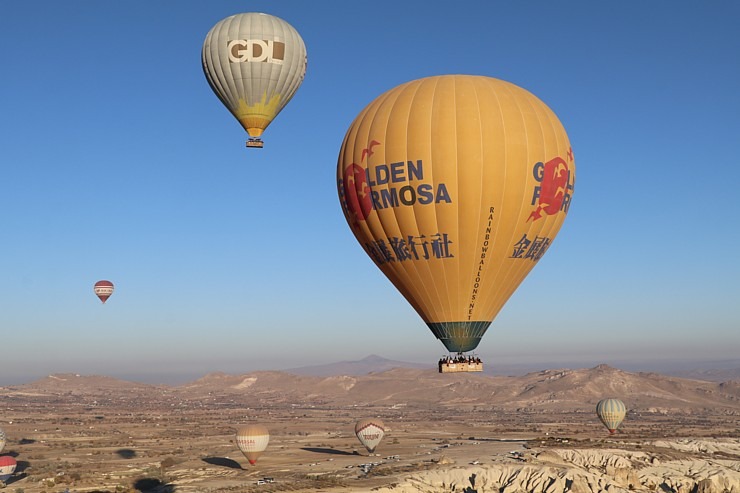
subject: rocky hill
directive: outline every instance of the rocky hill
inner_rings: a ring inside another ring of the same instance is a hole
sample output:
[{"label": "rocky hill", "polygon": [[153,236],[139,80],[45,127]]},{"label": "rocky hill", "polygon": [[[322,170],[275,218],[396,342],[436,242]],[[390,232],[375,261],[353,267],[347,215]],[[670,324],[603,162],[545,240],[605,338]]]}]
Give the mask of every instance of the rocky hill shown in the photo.
[{"label": "rocky hill", "polygon": [[53,396],[57,398],[76,398],[117,400],[134,396],[140,399],[199,400],[205,399],[273,406],[292,405],[330,405],[335,406],[370,405],[423,407],[430,406],[465,408],[485,406],[491,409],[541,411],[591,411],[600,398],[617,397],[624,401],[631,411],[664,412],[669,410],[690,413],[707,412],[740,415],[740,381],[714,382],[673,377],[652,373],[634,373],[603,365],[586,369],[557,369],[535,372],[520,376],[494,376],[477,373],[461,374],[440,374],[433,370],[399,368],[362,375],[310,376],[277,371],[255,372],[238,375],[213,373],[181,386],[150,385],[125,381],[103,376],[53,375],[28,384],[4,388],[4,396]]}]

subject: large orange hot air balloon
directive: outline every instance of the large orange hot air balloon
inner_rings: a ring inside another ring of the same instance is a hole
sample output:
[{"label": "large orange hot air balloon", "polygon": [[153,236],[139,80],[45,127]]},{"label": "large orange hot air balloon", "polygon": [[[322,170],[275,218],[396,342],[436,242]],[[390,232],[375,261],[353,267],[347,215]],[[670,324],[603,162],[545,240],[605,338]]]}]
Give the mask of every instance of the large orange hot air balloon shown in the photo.
[{"label": "large orange hot air balloon", "polygon": [[570,206],[575,180],[574,158],[566,132],[555,114],[538,98],[514,84],[488,77],[464,75],[443,75],[407,82],[379,96],[360,113],[346,133],[338,159],[338,193],[348,224],[367,254],[403,295],[450,352],[466,352],[475,349],[495,316],[549,247],[561,227]]},{"label": "large orange hot air balloon", "polygon": [[101,280],[96,282],[94,286],[94,292],[99,299],[100,299],[102,303],[105,303],[112,294],[114,290],[114,286],[112,282],[105,280]]},{"label": "large orange hot air balloon", "polygon": [[254,465],[259,457],[268,445],[270,436],[268,431],[263,425],[248,425],[239,429],[236,434],[236,442],[238,447],[248,460],[250,464]]}]

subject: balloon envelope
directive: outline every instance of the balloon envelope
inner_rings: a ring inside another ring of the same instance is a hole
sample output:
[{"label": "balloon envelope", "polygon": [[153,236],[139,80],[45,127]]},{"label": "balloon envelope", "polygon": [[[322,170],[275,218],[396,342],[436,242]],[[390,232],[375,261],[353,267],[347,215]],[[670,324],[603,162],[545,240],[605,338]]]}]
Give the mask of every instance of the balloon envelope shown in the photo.
[{"label": "balloon envelope", "polygon": [[114,290],[114,286],[112,282],[106,280],[102,280],[95,283],[94,288],[94,292],[99,299],[100,299],[102,303],[105,303],[112,294]]},{"label": "balloon envelope", "polygon": [[254,465],[259,457],[266,448],[269,442],[269,432],[263,425],[249,425],[239,429],[236,434],[236,442],[238,447],[248,460],[250,464]]},{"label": "balloon envelope", "polygon": [[363,419],[358,421],[355,426],[355,433],[357,437],[362,444],[367,449],[369,453],[373,453],[376,448],[384,436],[385,431],[385,427],[382,421],[374,418],[375,419]]},{"label": "balloon envelope", "polygon": [[526,90],[507,82],[483,76],[447,75],[425,78],[400,85],[375,99],[358,115],[346,133],[338,159],[337,174],[339,198],[349,227],[368,255],[408,301],[451,353],[474,350],[496,315],[552,243],[568,212],[575,183],[575,163],[569,140],[558,118],[544,103]]},{"label": "balloon envelope", "polygon": [[15,459],[9,456],[0,456],[0,481],[5,482],[11,477],[17,467],[17,463]]},{"label": "balloon envelope", "polygon": [[304,79],[307,65],[307,55],[304,42],[298,32],[287,22],[277,17],[262,13],[242,13],[222,19],[207,33],[202,50],[202,66],[209,85],[221,101],[240,123],[252,138],[258,137],[292,98]]},{"label": "balloon envelope", "polygon": [[0,452],[2,452],[6,444],[6,436],[5,432],[1,429],[0,430]]},{"label": "balloon envelope", "polygon": [[606,426],[610,433],[613,434],[623,420],[626,414],[626,409],[625,405],[621,400],[614,398],[608,398],[598,402],[596,409],[597,414],[602,423]]}]

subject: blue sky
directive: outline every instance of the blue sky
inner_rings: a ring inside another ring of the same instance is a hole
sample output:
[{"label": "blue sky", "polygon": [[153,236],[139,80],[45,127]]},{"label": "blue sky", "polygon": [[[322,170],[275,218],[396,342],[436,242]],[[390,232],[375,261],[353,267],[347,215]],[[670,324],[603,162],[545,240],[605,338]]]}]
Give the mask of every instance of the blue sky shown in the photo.
[{"label": "blue sky", "polygon": [[[103,374],[154,382],[196,377],[215,370],[235,373],[357,359],[372,353],[395,359],[435,363],[445,349],[359,247],[342,216],[335,185],[336,162],[344,133],[358,112],[378,95],[406,81],[433,75],[459,73],[492,76],[520,85],[541,98],[561,118],[575,152],[578,177],[570,213],[552,247],[499,314],[476,351],[489,365],[578,363],[685,362],[732,359],[740,353],[740,204],[738,200],[740,121],[740,4],[732,1],[518,2],[503,1],[315,2],[151,1],[85,2],[3,2],[0,6],[0,44],[4,49],[0,94],[0,224],[0,331],[3,336],[0,385],[20,383],[57,372]],[[284,18],[300,32],[308,49],[308,69],[303,86],[265,133],[263,150],[244,149],[245,133],[212,93],[201,70],[200,49],[209,27],[230,14],[260,10]],[[117,290],[105,306],[94,297],[91,285],[100,278],[113,280]]]}]

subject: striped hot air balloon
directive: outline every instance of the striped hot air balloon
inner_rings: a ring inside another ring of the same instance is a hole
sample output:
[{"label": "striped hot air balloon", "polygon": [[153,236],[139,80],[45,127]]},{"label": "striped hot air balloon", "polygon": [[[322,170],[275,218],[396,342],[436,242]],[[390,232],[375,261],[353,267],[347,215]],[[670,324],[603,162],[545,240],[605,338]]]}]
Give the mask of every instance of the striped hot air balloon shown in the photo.
[{"label": "striped hot air balloon", "polygon": [[601,421],[607,428],[611,435],[615,433],[618,427],[623,420],[626,414],[626,408],[624,403],[620,400],[616,398],[609,398],[599,401],[596,407],[596,411],[598,416]]},{"label": "striped hot air balloon", "polygon": [[383,422],[376,418],[358,420],[355,426],[355,434],[364,447],[368,450],[369,453],[373,453],[385,434],[385,426]]},{"label": "striped hot air balloon", "polygon": [[100,299],[102,303],[105,303],[112,294],[114,290],[114,286],[112,282],[105,280],[100,280],[94,284],[94,292],[99,299]]},{"label": "striped hot air balloon", "polygon": [[5,483],[13,474],[17,466],[17,462],[13,457],[7,456],[0,456],[0,482]]},{"label": "striped hot air balloon", "polygon": [[1,429],[0,430],[0,452],[2,452],[6,444],[6,436],[5,432]]},{"label": "striped hot air balloon", "polygon": [[261,425],[250,425],[239,428],[236,434],[236,441],[237,445],[240,450],[248,460],[250,464],[254,465],[259,457],[266,448],[269,442],[270,437],[267,428]]}]

